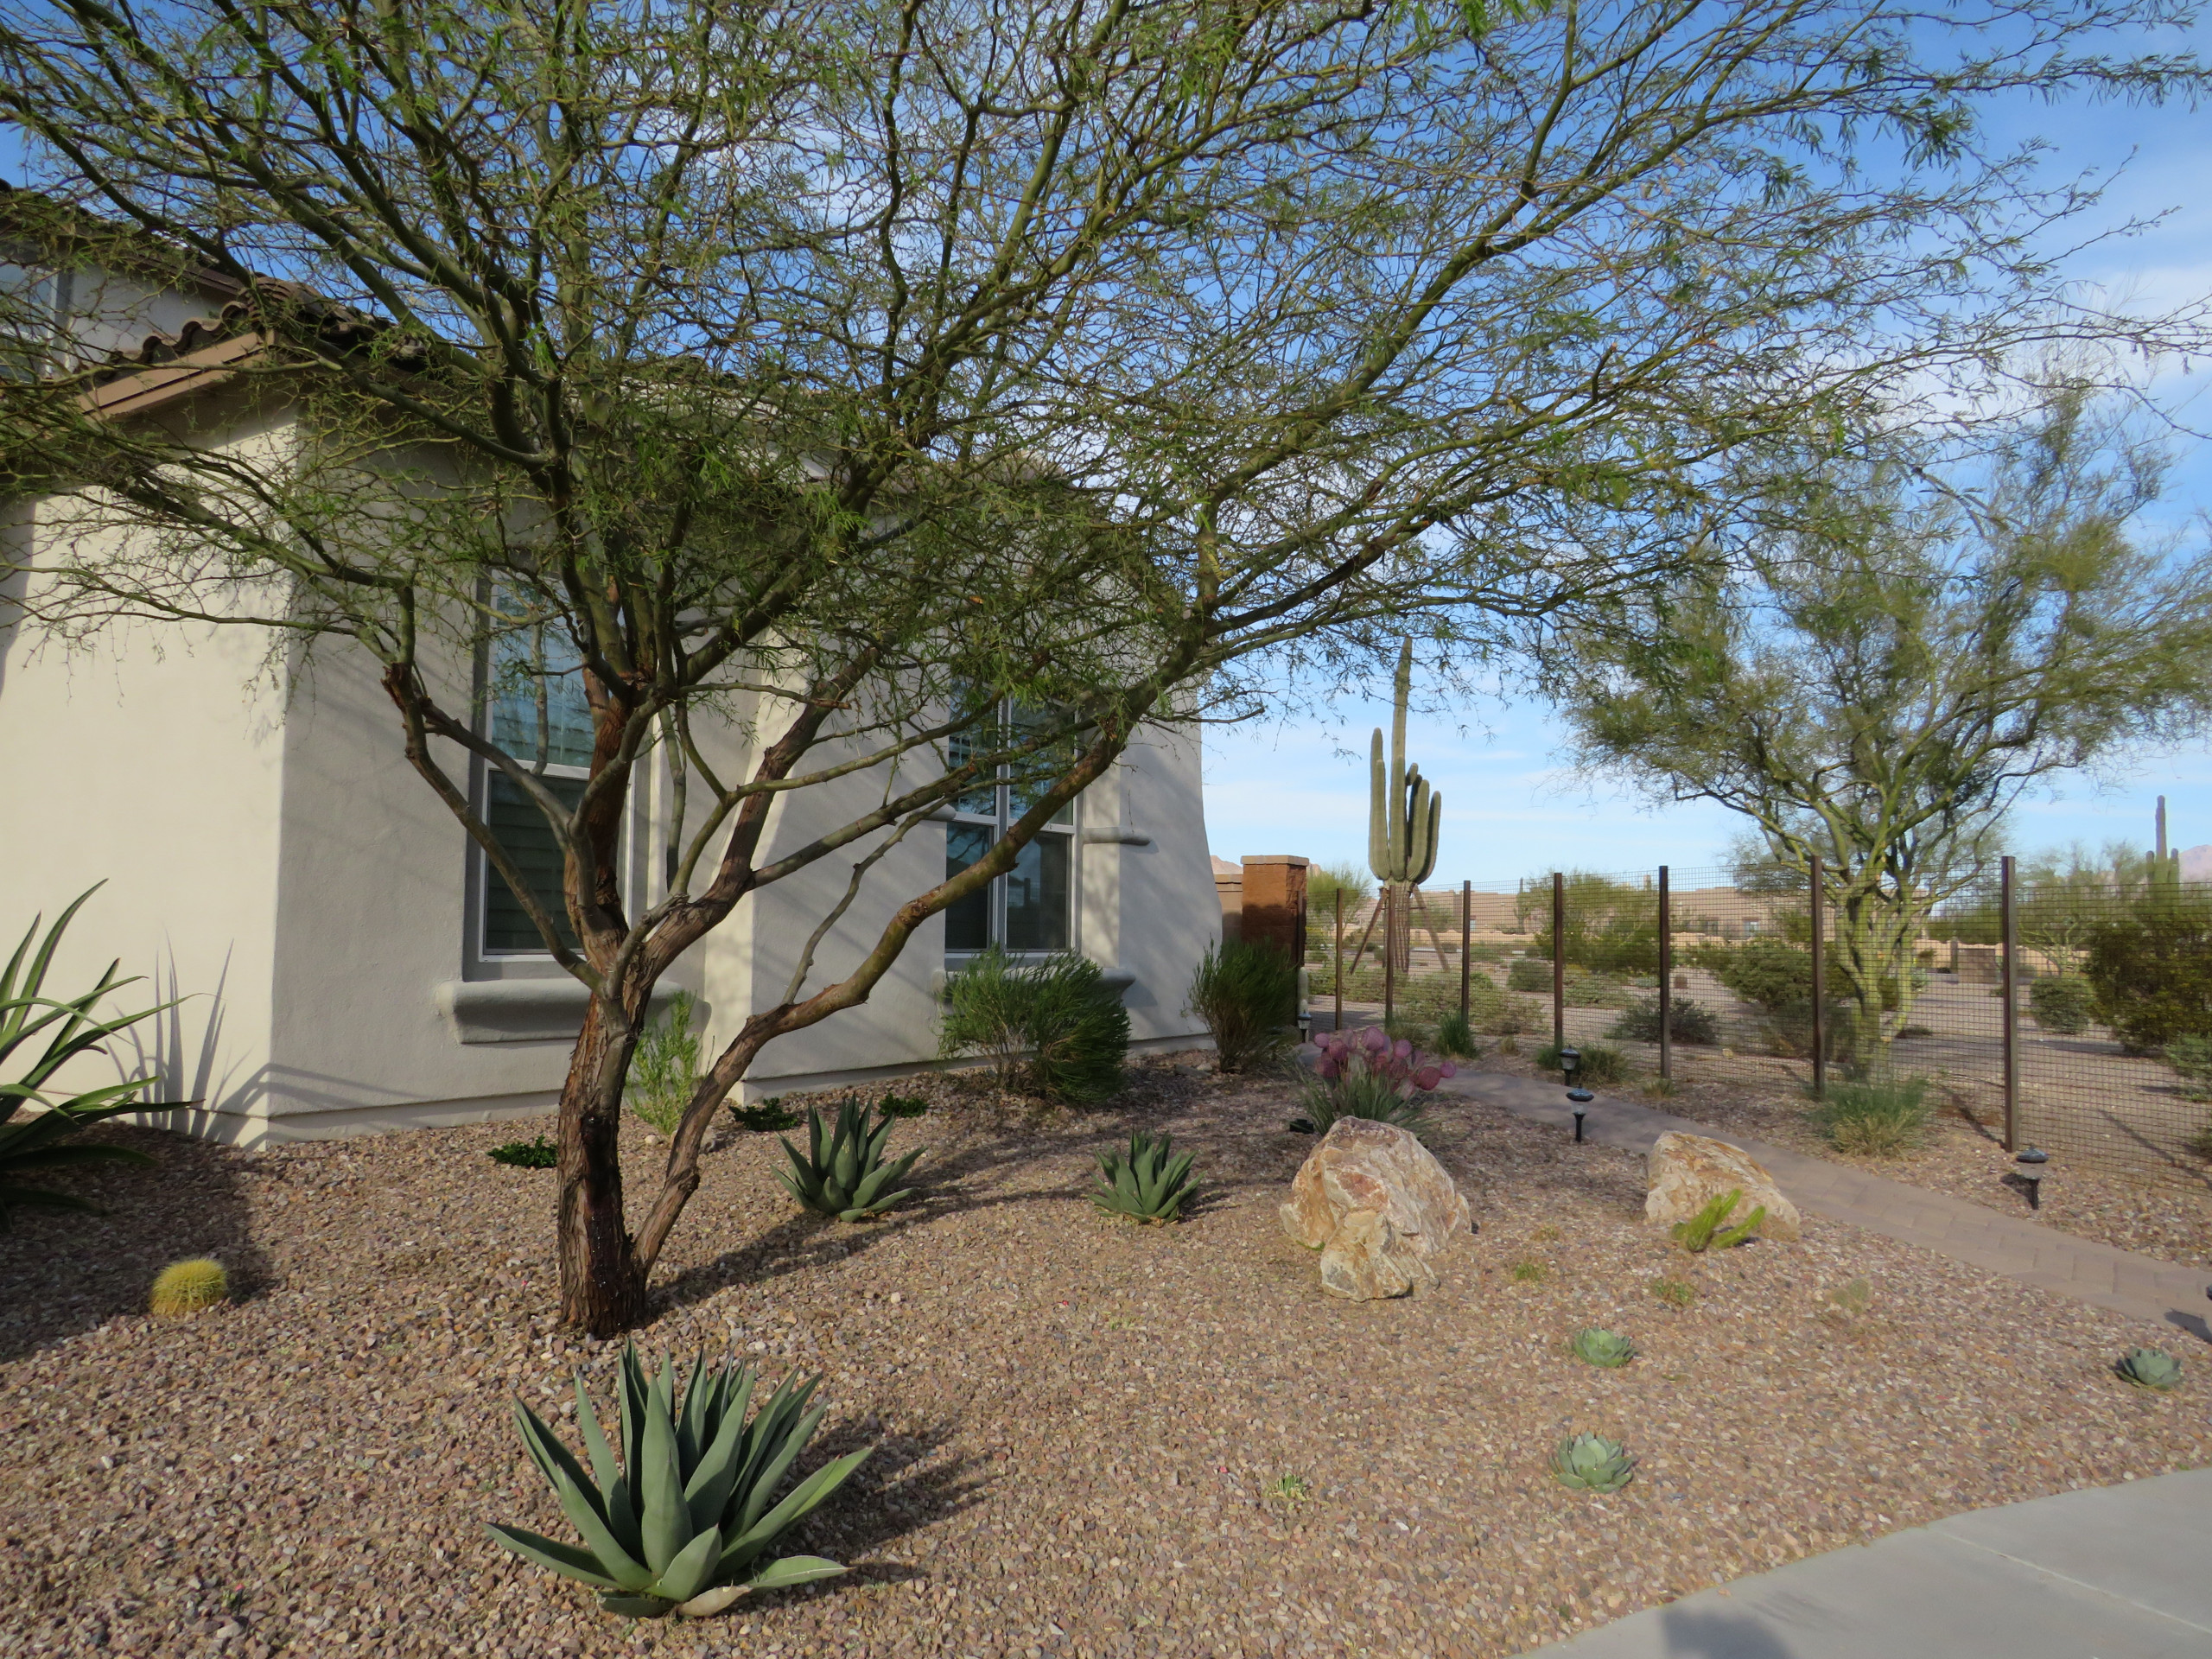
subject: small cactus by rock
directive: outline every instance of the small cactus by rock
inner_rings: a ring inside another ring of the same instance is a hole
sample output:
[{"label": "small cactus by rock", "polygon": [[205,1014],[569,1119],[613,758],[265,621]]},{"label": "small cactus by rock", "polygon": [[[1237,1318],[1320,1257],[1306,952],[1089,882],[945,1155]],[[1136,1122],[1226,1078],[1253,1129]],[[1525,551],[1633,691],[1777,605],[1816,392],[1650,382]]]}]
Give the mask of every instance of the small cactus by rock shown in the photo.
[{"label": "small cactus by rock", "polygon": [[163,1269],[155,1280],[149,1300],[149,1312],[158,1317],[172,1318],[193,1315],[228,1300],[228,1279],[221,1264],[209,1258],[199,1258],[176,1262]]},{"label": "small cactus by rock", "polygon": [[2163,1350],[2135,1348],[2115,1363],[2114,1370],[2122,1380],[2140,1389],[2163,1392],[2178,1386],[2182,1379],[2181,1364],[2173,1356]]}]

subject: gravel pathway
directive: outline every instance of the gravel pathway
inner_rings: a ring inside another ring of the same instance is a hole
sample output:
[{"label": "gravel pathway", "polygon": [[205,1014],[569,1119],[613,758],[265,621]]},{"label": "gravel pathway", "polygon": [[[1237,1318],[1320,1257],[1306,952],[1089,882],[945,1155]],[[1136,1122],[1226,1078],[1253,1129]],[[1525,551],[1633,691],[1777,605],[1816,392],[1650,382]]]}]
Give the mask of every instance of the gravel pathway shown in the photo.
[{"label": "gravel pathway", "polygon": [[[486,1655],[1505,1655],[1721,1580],[1972,1507],[2212,1462],[2206,1366],[2171,1397],[2138,1395],[2108,1374],[2113,1357],[2167,1335],[1814,1217],[1803,1243],[1687,1259],[1641,1223],[1641,1160],[1458,1101],[1443,1106],[1433,1146],[1469,1191],[1481,1226],[1428,1297],[1363,1306],[1327,1299],[1273,1210],[1310,1141],[1286,1134],[1281,1084],[1221,1085],[1189,1059],[1146,1065],[1131,1100],[1084,1116],[1027,1114],[938,1081],[938,1109],[897,1134],[930,1145],[925,1201],[884,1224],[853,1229],[798,1216],[773,1179],[774,1138],[743,1135],[717,1154],[674,1243],[665,1309],[641,1342],[650,1353],[734,1344],[769,1370],[823,1370],[833,1408],[819,1454],[870,1441],[880,1452],[799,1541],[854,1565],[850,1577],[701,1624],[627,1625],[487,1543],[484,1520],[562,1529],[506,1420],[511,1394],[549,1402],[578,1363],[603,1388],[613,1350],[557,1333],[547,1315],[549,1176],[486,1160],[510,1125],[239,1154],[146,1134],[166,1166],[100,1175],[112,1219],[30,1218],[0,1267],[0,1654]],[[1182,1228],[1139,1229],[1102,1217],[1081,1200],[1091,1154],[1138,1123],[1166,1127],[1199,1155],[1210,1196]],[[172,1325],[136,1313],[161,1264],[205,1249],[229,1262],[249,1292],[235,1306]],[[1581,1428],[1623,1437],[1643,1459],[1636,1483],[1603,1500],[1567,1494],[1544,1472],[1550,1446]],[[1624,1371],[1595,1372],[1560,1351],[1572,1331],[1595,1322],[1629,1332],[1643,1354]],[[1651,1291],[1663,1278],[1695,1292],[1678,1313]],[[656,1156],[636,1128],[632,1168]]]}]

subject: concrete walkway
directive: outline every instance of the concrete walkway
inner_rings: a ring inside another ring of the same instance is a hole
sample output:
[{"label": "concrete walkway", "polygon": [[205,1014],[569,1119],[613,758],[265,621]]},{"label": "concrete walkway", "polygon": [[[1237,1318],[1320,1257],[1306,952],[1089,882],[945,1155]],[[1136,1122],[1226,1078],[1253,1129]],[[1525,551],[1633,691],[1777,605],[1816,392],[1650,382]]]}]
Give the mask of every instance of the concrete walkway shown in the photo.
[{"label": "concrete walkway", "polygon": [[[1799,1208],[1934,1250],[1973,1266],[2144,1320],[2166,1324],[2209,1342],[2207,1289],[2212,1273],[2127,1252],[1956,1198],[1719,1130],[1686,1118],[1601,1096],[1589,1105],[1585,1136],[1605,1144],[1646,1152],[1662,1132],[1671,1130],[1721,1139],[1740,1147],[1767,1169]],[[1484,1101],[1518,1116],[1572,1130],[1573,1116],[1562,1088],[1539,1079],[1471,1071],[1445,1083],[1441,1090]],[[2196,1651],[2212,1659],[2212,1642]]]},{"label": "concrete walkway", "polygon": [[1649,1610],[1535,1651],[1554,1659],[2206,1659],[2212,1642],[2212,1471],[2194,1471],[1974,1512],[1818,1556]]}]

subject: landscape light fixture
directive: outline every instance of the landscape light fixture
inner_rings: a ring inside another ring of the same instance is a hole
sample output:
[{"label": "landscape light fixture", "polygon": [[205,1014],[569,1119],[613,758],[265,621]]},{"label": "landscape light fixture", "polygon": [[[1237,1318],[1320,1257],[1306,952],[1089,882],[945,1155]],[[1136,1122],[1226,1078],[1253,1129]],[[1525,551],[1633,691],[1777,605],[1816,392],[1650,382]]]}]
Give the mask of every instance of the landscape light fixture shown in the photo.
[{"label": "landscape light fixture", "polygon": [[2049,1160],[2049,1153],[2030,1147],[2017,1154],[2018,1175],[2025,1185],[2031,1210],[2039,1210],[2041,1184]]},{"label": "landscape light fixture", "polygon": [[1573,1089],[1582,1058],[1578,1049],[1563,1046],[1557,1052],[1557,1061],[1566,1084],[1570,1090]]},{"label": "landscape light fixture", "polygon": [[1573,1104],[1575,1143],[1581,1144],[1585,1140],[1585,1118],[1587,1104],[1595,1097],[1590,1090],[1575,1086],[1582,1057],[1577,1048],[1563,1046],[1558,1052],[1558,1063],[1567,1087],[1567,1097]]}]

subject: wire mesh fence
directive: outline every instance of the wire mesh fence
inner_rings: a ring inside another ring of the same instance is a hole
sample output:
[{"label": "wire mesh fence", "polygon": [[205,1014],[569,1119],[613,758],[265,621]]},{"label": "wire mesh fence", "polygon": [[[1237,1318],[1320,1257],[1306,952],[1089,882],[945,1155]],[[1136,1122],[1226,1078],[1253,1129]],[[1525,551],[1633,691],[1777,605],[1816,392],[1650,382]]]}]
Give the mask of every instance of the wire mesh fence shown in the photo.
[{"label": "wire mesh fence", "polygon": [[2010,861],[1987,880],[1908,897],[1821,873],[1817,903],[1809,872],[1719,868],[1563,874],[1366,899],[1308,915],[1307,956],[1317,1024],[1332,1023],[1340,997],[1347,1026],[1384,1018],[1417,1030],[1465,1006],[1472,1031],[1534,1054],[1562,1039],[1618,1077],[1730,1082],[1822,1096],[1866,1079],[1923,1080],[1933,1098],[1974,1118],[2014,1147],[2141,1173],[2203,1178],[2212,1161],[2212,886],[2182,883],[2172,867],[2146,859],[2133,868],[2014,871]]}]

